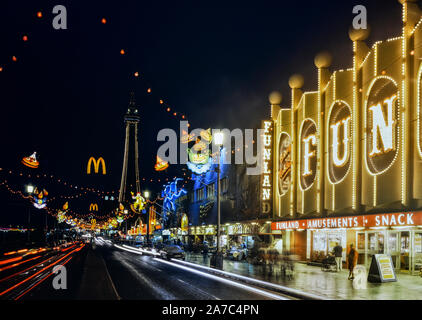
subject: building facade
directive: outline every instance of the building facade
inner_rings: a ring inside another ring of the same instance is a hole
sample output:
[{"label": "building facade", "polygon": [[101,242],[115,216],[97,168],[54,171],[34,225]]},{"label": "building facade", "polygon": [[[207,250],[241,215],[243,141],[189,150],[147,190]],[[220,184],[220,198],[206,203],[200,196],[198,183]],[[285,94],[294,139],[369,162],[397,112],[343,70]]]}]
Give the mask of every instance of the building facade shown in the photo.
[{"label": "building facade", "polygon": [[353,46],[353,60],[349,69],[329,72],[330,58],[326,55],[318,55],[315,60],[318,76],[318,82],[315,92],[302,92],[303,78],[294,75],[289,82],[291,89],[291,106],[284,108],[276,101],[272,101],[271,118],[263,121],[263,172],[261,176],[261,211],[273,219],[272,233],[283,239],[283,248],[294,251],[304,260],[319,261],[339,242],[345,248],[353,243],[359,252],[359,262],[368,266],[374,253],[391,253],[396,269],[405,272],[418,272],[422,265],[422,124],[421,112],[422,96],[422,14],[416,2],[402,0],[403,10],[403,30],[400,36],[375,43],[370,49],[365,42],[368,35],[367,30],[352,30],[349,35]]}]

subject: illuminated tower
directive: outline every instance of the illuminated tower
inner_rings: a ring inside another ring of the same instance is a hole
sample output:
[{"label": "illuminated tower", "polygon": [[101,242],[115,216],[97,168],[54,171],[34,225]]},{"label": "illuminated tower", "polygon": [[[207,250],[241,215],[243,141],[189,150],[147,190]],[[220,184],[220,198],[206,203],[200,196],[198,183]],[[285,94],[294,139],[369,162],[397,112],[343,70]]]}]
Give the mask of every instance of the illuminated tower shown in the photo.
[{"label": "illuminated tower", "polygon": [[140,121],[139,111],[135,104],[134,94],[132,91],[128,108],[128,109],[124,117],[125,129],[125,144],[123,164],[122,174],[119,195],[119,203],[127,203],[131,197],[130,192],[141,192],[140,188],[139,167],[138,129],[138,125]]}]

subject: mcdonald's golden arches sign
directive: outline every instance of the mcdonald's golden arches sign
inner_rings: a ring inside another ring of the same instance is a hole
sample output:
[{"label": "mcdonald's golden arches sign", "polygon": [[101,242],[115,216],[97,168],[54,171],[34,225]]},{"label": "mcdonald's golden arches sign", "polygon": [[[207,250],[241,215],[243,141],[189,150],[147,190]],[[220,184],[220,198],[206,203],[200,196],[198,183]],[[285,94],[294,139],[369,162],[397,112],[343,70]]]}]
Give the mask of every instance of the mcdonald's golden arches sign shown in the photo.
[{"label": "mcdonald's golden arches sign", "polygon": [[102,168],[102,174],[105,175],[106,173],[106,167],[104,159],[101,157],[96,160],[94,157],[90,157],[88,161],[87,168],[87,174],[91,174],[91,169],[93,164],[94,168],[94,173],[98,173],[99,171],[99,167],[101,164]]}]

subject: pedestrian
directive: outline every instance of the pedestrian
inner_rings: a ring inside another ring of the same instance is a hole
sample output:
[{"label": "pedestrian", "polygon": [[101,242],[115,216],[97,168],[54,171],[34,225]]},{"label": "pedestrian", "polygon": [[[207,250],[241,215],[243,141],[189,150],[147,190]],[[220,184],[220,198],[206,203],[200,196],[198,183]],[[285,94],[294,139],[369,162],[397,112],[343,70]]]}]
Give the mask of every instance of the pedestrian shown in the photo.
[{"label": "pedestrian", "polygon": [[352,280],[354,279],[354,275],[353,271],[357,261],[358,254],[357,250],[354,249],[353,242],[351,245],[350,243],[350,248],[347,256],[349,272],[348,280]]},{"label": "pedestrian", "polygon": [[336,263],[336,267],[337,265],[336,271],[339,272],[342,270],[342,255],[343,249],[341,245],[340,246],[338,242],[336,242],[336,245],[333,250],[333,253],[335,257]]},{"label": "pedestrian", "polygon": [[203,255],[204,261],[208,256],[208,252],[209,248],[208,247],[207,242],[204,241],[203,246]]}]

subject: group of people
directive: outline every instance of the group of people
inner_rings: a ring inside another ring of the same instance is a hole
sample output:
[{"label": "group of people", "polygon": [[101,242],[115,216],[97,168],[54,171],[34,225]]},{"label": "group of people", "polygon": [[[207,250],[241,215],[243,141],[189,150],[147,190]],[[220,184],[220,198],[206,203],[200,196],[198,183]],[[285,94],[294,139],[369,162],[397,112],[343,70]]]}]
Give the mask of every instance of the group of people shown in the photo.
[{"label": "group of people", "polygon": [[[357,263],[358,257],[358,253],[356,249],[354,247],[353,243],[351,243],[349,248],[346,259],[348,268],[349,270],[349,274],[348,279],[353,281],[354,277],[354,269]],[[341,271],[342,269],[342,257],[343,249],[341,245],[337,242],[336,245],[333,250],[333,255],[335,256],[336,264],[336,268],[337,272]]]},{"label": "group of people", "polygon": [[282,255],[277,249],[273,248],[260,248],[255,258],[255,264],[262,265],[262,270],[263,274],[271,276],[274,273],[279,273],[284,276],[293,277],[295,256],[289,251],[284,251]]}]

